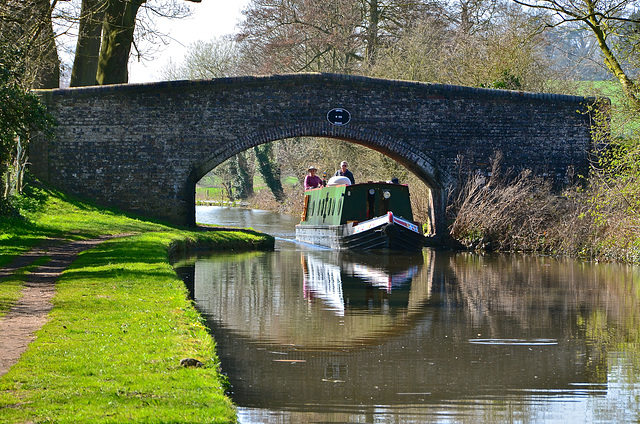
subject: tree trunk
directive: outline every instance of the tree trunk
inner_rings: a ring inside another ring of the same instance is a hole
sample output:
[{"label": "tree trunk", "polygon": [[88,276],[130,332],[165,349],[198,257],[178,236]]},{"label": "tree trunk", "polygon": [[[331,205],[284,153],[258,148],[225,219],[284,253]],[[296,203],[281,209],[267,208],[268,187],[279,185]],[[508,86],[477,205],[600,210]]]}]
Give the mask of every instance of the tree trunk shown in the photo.
[{"label": "tree trunk", "polygon": [[268,143],[260,146],[255,146],[254,149],[258,163],[259,170],[265,182],[273,194],[277,202],[283,202],[285,198],[284,190],[280,178],[281,171],[277,162],[271,158],[272,144]]},{"label": "tree trunk", "polygon": [[108,0],[103,27],[102,40],[97,73],[97,83],[101,85],[128,83],[128,62],[132,44],[137,12],[139,8],[146,0]]},{"label": "tree trunk", "polygon": [[367,30],[366,62],[370,65],[374,64],[377,52],[379,24],[381,12],[379,5],[378,0],[369,0],[368,4],[369,8],[369,20]]},{"label": "tree trunk", "polygon": [[228,190],[230,200],[242,199],[246,199],[253,194],[253,177],[251,174],[244,152],[241,152],[231,158],[229,161],[230,186],[231,190]]},{"label": "tree trunk", "polygon": [[71,87],[91,86],[97,84],[96,77],[97,73],[101,39],[102,28],[104,20],[106,3],[105,0],[83,0],[79,26],[79,32],[73,66],[70,84]]},{"label": "tree trunk", "polygon": [[602,27],[602,23],[597,21],[594,4],[590,2],[588,6],[590,14],[588,21],[596,37],[600,49],[604,56],[604,62],[607,67],[619,81],[622,85],[623,91],[633,107],[636,111],[640,111],[640,99],[638,99],[638,92],[636,86],[623,69],[621,65],[608,45],[606,41],[606,34]]},{"label": "tree trunk", "polygon": [[34,4],[34,13],[38,18],[35,26],[31,29],[35,34],[31,48],[29,52],[29,56],[37,68],[33,85],[33,89],[50,89],[59,87],[60,73],[60,62],[55,41],[55,35],[53,29],[51,15],[51,6],[48,0],[37,0]]},{"label": "tree trunk", "polygon": [[244,196],[243,198],[247,198],[253,195],[254,191],[253,182],[253,176],[251,171],[250,171],[246,156],[244,152],[242,152],[237,154],[238,171],[240,176],[242,177],[241,184],[242,182],[242,189]]}]

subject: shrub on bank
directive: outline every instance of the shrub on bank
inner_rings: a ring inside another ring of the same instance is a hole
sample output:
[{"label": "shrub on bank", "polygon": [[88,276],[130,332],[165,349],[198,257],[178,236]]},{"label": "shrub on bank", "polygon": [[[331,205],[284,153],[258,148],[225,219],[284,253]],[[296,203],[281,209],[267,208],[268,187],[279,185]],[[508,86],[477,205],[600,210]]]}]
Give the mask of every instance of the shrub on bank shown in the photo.
[{"label": "shrub on bank", "polygon": [[526,170],[512,180],[495,177],[487,178],[477,175],[470,177],[463,186],[450,212],[455,218],[451,227],[452,236],[470,249],[493,251],[526,251],[580,257],[588,259],[640,263],[640,173],[634,169],[639,166],[631,158],[636,157],[640,150],[637,144],[626,141],[624,149],[610,149],[597,166],[593,166],[586,185],[570,187],[560,194],[553,191],[549,183]]}]

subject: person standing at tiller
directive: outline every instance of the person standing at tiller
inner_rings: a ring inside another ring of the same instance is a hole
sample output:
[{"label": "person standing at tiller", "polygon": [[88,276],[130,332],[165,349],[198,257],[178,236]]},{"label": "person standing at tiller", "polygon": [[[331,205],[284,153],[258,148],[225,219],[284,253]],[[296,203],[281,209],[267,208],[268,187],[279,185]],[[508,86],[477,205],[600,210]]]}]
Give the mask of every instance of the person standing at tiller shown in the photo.
[{"label": "person standing at tiller", "polygon": [[351,184],[355,184],[355,180],[352,172],[348,169],[348,165],[346,161],[342,161],[340,165],[340,169],[333,175],[336,176],[343,176],[348,178],[351,182]]}]

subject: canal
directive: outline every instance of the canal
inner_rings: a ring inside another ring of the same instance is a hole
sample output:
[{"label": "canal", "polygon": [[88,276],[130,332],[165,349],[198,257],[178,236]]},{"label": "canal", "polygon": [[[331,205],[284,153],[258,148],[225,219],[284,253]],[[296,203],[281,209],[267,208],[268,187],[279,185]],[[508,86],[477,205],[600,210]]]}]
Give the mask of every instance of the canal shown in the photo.
[{"label": "canal", "polygon": [[341,253],[291,242],[297,218],[264,211],[198,206],[197,222],[248,227],[277,236],[275,252],[219,253],[186,259],[176,265],[215,337],[221,365],[230,382],[230,396],[237,405],[240,423],[393,423],[488,422],[605,423],[640,422],[640,288],[638,268],[624,265],[602,264],[530,255],[508,255],[441,252],[427,249],[417,254],[371,254]]}]

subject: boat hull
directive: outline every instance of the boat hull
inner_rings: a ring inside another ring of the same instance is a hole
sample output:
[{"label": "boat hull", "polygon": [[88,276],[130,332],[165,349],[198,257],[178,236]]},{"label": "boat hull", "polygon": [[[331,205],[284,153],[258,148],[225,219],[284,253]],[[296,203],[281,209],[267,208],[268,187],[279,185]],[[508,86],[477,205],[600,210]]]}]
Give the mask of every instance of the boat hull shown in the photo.
[{"label": "boat hull", "polygon": [[354,225],[350,224],[338,225],[296,225],[296,239],[308,243],[340,250],[367,250],[380,249],[410,251],[417,251],[423,248],[425,240],[417,225],[401,218],[394,217],[392,213]]}]

